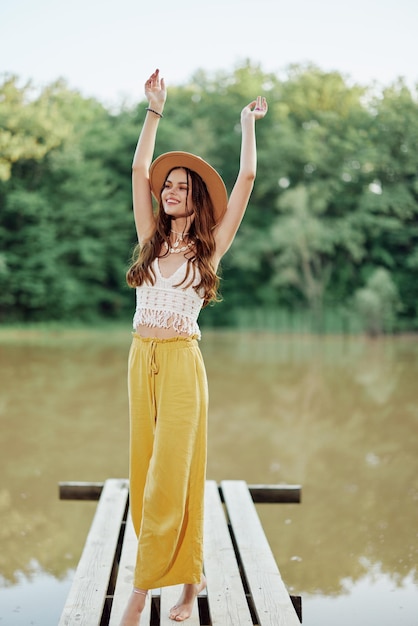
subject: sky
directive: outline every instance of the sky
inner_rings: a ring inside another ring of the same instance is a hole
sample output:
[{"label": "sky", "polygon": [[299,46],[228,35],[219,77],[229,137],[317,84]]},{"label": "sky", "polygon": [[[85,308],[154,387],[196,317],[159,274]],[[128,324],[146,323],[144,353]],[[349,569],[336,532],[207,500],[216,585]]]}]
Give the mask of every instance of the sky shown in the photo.
[{"label": "sky", "polygon": [[97,98],[106,105],[131,104],[143,99],[143,84],[152,71],[158,67],[168,86],[186,83],[198,69],[202,69],[211,74],[220,71],[231,72],[248,59],[260,65],[263,71],[283,75],[290,64],[313,63],[325,71],[337,70],[349,80],[366,85],[388,85],[402,76],[411,87],[418,83],[418,0],[410,0],[216,0],[52,0],[0,0],[0,74],[15,74],[23,81],[31,80],[35,86],[42,87],[64,77],[70,88],[79,90],[84,96]]}]

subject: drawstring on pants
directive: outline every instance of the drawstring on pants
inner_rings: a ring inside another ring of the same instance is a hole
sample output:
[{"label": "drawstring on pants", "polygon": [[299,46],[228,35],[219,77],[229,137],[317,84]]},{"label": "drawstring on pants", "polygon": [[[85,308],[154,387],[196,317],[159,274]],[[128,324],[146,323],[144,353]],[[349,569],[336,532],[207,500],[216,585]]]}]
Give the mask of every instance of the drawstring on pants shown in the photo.
[{"label": "drawstring on pants", "polygon": [[149,359],[150,375],[154,375],[158,374],[159,369],[156,358],[156,352],[157,342],[153,340],[150,343],[150,348],[149,353],[150,351]]}]

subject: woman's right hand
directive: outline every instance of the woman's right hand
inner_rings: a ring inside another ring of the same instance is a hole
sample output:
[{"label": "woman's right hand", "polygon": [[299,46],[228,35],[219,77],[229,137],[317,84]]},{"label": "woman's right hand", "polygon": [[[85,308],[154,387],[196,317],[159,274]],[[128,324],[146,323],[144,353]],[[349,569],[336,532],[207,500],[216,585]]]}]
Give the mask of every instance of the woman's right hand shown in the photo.
[{"label": "woman's right hand", "polygon": [[156,110],[161,113],[165,103],[167,95],[164,79],[159,77],[159,69],[156,69],[154,73],[148,79],[145,84],[145,95],[151,108]]}]

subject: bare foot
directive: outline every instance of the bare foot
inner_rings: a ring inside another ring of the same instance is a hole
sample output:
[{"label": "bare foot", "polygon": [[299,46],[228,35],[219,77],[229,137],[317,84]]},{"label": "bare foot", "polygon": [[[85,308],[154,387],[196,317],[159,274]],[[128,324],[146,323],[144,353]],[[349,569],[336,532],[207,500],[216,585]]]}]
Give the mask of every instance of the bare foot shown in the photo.
[{"label": "bare foot", "polygon": [[120,626],[139,626],[140,621],[140,617],[145,605],[147,593],[143,590],[136,590],[138,591],[133,591],[131,595],[121,621]]},{"label": "bare foot", "polygon": [[206,579],[203,574],[202,576],[200,584],[185,584],[181,595],[177,604],[171,608],[169,616],[171,620],[180,622],[188,619],[191,615],[194,602],[198,595],[206,586]]}]

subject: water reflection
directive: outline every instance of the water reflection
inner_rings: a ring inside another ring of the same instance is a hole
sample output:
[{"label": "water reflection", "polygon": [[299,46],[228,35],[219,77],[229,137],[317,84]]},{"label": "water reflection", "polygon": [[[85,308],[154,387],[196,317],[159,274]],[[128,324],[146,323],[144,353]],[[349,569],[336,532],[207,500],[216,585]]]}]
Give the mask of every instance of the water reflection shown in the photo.
[{"label": "water reflection", "polygon": [[[379,563],[382,572],[388,573],[399,583],[410,574],[417,580],[418,545],[416,524],[418,508],[418,465],[416,432],[418,409],[416,381],[418,377],[417,342],[387,340],[373,343],[363,340],[322,339],[308,338],[299,340],[267,337],[247,337],[235,355],[231,349],[230,361],[222,358],[217,366],[210,360],[216,380],[224,381],[222,390],[217,384],[211,406],[219,411],[217,423],[211,422],[212,433],[222,425],[223,435],[211,457],[216,459],[218,475],[244,476],[247,480],[300,482],[303,486],[303,505],[291,510],[281,507],[269,512],[273,545],[280,561],[286,564],[286,581],[296,588],[311,592],[338,593],[343,591],[347,582],[361,579],[373,563]],[[224,402],[227,393],[233,402]],[[234,454],[230,454],[232,441]]]},{"label": "water reflection", "polygon": [[[307,597],[341,598],[369,578],[377,582],[389,579],[395,588],[417,583],[418,446],[416,436],[418,417],[418,340],[413,338],[371,341],[361,338],[290,337],[258,334],[206,333],[202,343],[210,383],[209,478],[242,478],[250,482],[286,482],[303,484],[302,505],[259,506],[259,512],[288,587]],[[1,538],[0,571],[4,586],[15,584],[22,575],[36,578],[39,569],[63,580],[76,563],[94,510],[93,504],[58,502],[56,485],[59,480],[95,480],[127,475],[127,442],[126,359],[130,341],[129,332],[87,333],[73,331],[68,334],[0,335],[1,437],[0,534]],[[305,601],[305,624],[327,624],[326,615],[310,622]],[[366,624],[382,624],[382,614],[376,613]],[[418,592],[412,599],[418,605]],[[312,601],[313,613],[318,610]]]}]

